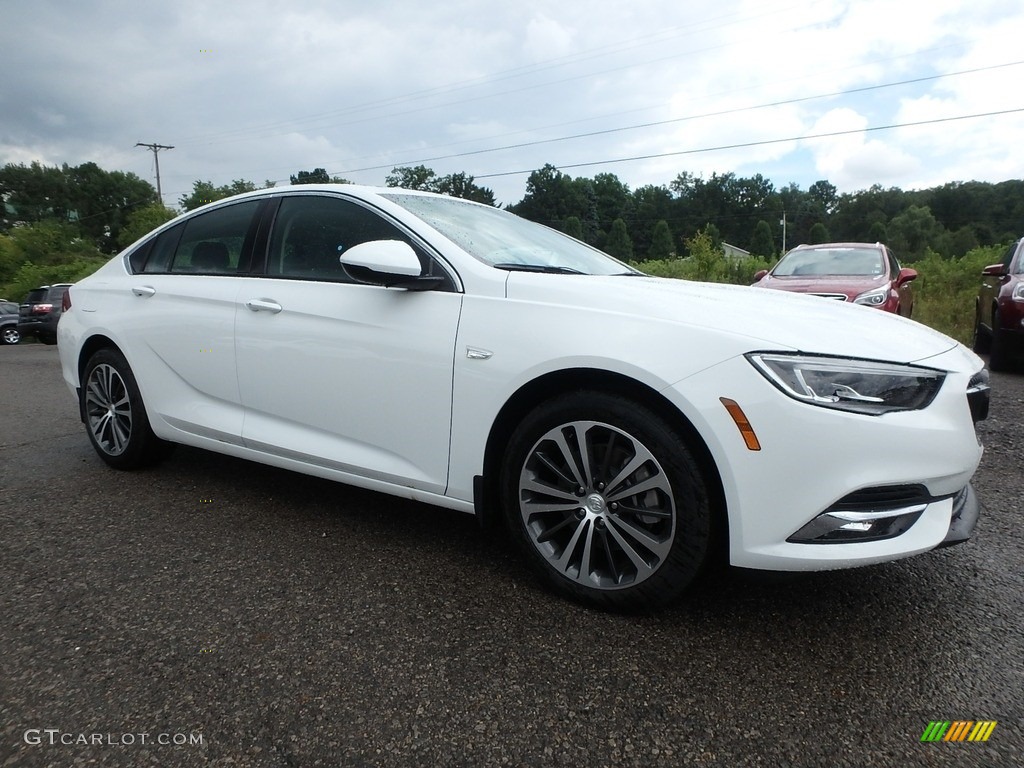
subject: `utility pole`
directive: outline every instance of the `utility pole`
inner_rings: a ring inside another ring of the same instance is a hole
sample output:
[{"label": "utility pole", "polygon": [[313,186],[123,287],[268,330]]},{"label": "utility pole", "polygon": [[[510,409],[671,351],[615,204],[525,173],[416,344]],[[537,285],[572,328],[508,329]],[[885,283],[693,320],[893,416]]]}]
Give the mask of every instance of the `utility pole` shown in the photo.
[{"label": "utility pole", "polygon": [[782,255],[785,255],[786,251],[786,216],[784,209],[782,218],[779,223],[781,224],[782,228]]},{"label": "utility pole", "polygon": [[147,144],[139,142],[135,146],[141,146],[150,149],[154,154],[156,173],[158,197],[161,204],[163,204],[160,176],[158,154],[159,150],[164,149],[169,150],[175,148],[172,146],[162,145],[154,143]]}]

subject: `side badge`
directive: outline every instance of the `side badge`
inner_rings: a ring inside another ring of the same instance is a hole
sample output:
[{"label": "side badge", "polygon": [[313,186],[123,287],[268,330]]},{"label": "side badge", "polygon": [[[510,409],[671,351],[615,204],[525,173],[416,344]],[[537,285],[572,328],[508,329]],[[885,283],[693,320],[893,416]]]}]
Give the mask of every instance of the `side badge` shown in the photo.
[{"label": "side badge", "polygon": [[491,351],[470,346],[467,346],[466,351],[467,356],[469,359],[480,360],[485,360],[490,358],[493,354]]}]

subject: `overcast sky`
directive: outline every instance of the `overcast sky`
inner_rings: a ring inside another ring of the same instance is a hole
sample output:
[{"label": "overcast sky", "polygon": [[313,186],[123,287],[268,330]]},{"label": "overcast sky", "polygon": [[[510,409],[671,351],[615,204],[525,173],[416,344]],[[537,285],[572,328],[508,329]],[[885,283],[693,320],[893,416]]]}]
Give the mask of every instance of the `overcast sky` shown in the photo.
[{"label": "overcast sky", "polygon": [[0,0],[0,162],[95,163],[108,170],[128,170],[155,183],[153,155],[135,142],[174,145],[159,155],[164,201],[173,206],[198,178],[223,184],[235,179],[286,183],[290,174],[319,167],[358,183],[382,184],[392,166],[424,164],[442,175],[465,170],[506,204],[521,200],[529,171],[550,163],[577,177],[612,172],[632,187],[670,183],[680,172],[762,174],[779,186],[828,179],[844,193],[879,184],[910,189],[973,179],[993,182],[1024,177],[1024,6],[1019,0],[678,0],[587,1],[399,0],[315,0],[155,3],[84,0]]}]

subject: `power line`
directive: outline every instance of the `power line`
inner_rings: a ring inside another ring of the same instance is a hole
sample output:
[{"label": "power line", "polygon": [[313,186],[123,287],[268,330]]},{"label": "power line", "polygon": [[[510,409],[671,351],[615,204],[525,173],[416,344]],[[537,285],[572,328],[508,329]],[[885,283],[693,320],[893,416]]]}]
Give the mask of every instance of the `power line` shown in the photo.
[{"label": "power line", "polygon": [[[840,136],[935,124],[1024,112],[1024,107],[1013,109],[902,123],[791,137],[756,141],[654,154],[562,165],[558,169],[570,169],[600,165],[607,165],[642,160],[647,160],[725,150],[763,146],[782,143]],[[533,173],[537,169],[530,169],[475,175],[477,179],[492,178]]]},{"label": "power line", "polygon": [[360,172],[406,166],[441,160],[458,158],[560,142],[646,128],[655,127],[695,120],[800,103],[821,99],[868,92],[876,90],[937,80],[943,78],[976,73],[1024,64],[1024,60],[899,81],[789,99],[659,121],[650,122],[571,135],[464,152],[448,154],[409,161],[357,168],[344,169],[334,172],[339,174]]}]

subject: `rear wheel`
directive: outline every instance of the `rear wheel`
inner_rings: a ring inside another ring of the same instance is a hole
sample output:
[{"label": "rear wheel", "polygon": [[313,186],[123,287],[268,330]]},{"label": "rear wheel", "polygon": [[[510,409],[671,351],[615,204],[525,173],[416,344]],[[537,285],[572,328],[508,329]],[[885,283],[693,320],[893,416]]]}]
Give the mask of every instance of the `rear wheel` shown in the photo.
[{"label": "rear wheel", "polygon": [[5,326],[0,333],[0,342],[5,345],[14,345],[20,343],[21,335],[16,325]]},{"label": "rear wheel", "polygon": [[135,469],[150,465],[165,457],[171,445],[160,439],[152,432],[135,378],[124,356],[115,349],[102,349],[94,354],[85,367],[81,392],[88,436],[99,456],[109,465],[118,469]]},{"label": "rear wheel", "polygon": [[687,442],[658,416],[637,403],[599,392],[575,392],[558,397],[537,408],[522,422],[510,441],[501,478],[503,506],[508,524],[532,566],[550,586],[562,594],[583,603],[618,609],[654,608],[675,599],[698,573],[708,553],[711,517],[707,486]]}]

